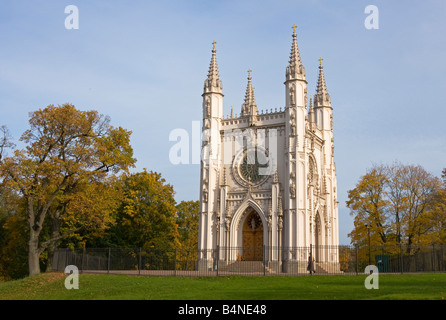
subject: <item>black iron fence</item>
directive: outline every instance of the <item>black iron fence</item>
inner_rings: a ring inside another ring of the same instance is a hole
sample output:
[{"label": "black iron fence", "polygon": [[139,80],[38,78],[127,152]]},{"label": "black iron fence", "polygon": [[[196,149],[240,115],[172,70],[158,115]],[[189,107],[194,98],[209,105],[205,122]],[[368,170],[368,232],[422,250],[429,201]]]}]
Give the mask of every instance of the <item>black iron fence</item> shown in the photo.
[{"label": "black iron fence", "polygon": [[213,276],[224,275],[290,275],[321,274],[355,274],[364,273],[365,268],[369,265],[375,265],[380,273],[441,272],[446,272],[446,246],[432,245],[430,246],[373,246],[369,247],[335,246],[285,247],[261,247],[257,248],[237,247],[221,247],[210,250],[161,249],[129,248],[114,248],[57,249],[54,254],[53,261],[53,270],[64,271],[66,266],[75,265],[81,272],[98,273],[121,273],[143,275]]}]

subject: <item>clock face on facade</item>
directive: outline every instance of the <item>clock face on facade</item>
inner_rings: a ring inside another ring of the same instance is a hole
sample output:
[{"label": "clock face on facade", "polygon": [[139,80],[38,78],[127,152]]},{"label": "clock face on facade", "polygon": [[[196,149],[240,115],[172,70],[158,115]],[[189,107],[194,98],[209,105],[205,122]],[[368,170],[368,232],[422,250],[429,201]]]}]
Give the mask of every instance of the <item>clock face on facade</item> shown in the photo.
[{"label": "clock face on facade", "polygon": [[244,185],[251,184],[255,185],[259,184],[263,182],[269,177],[270,173],[269,163],[268,159],[266,155],[266,151],[262,149],[258,150],[246,150],[239,154],[234,164],[235,175],[238,179],[236,180],[240,183]]}]

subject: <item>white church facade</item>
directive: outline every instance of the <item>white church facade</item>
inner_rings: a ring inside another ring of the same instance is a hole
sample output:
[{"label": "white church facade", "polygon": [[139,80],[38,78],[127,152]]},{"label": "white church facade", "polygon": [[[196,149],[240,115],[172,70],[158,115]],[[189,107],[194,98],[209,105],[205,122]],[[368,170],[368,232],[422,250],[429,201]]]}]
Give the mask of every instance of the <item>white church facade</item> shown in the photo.
[{"label": "white church facade", "polygon": [[256,260],[266,262],[269,268],[282,272],[292,272],[299,268],[306,268],[310,253],[318,265],[329,264],[338,265],[339,257],[338,246],[339,242],[337,186],[334,153],[333,120],[331,100],[326,85],[321,58],[319,69],[319,75],[314,96],[308,98],[306,76],[298,48],[296,30],[294,26],[290,59],[286,70],[284,107],[277,110],[262,111],[257,108],[252,77],[249,69],[245,98],[239,114],[223,115],[223,90],[217,64],[216,50],[214,41],[208,76],[204,83],[203,102],[203,135],[200,183],[199,236],[198,267],[202,269],[215,268],[215,260],[220,267],[240,260],[249,261]]}]

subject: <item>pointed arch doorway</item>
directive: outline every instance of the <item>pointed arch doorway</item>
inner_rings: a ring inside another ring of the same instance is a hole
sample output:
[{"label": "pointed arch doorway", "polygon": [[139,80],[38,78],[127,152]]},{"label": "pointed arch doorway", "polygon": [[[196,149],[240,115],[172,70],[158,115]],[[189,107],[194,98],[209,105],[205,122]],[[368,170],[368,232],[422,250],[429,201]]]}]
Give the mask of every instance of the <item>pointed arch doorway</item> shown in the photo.
[{"label": "pointed arch doorway", "polygon": [[249,206],[245,211],[245,218],[243,223],[242,234],[242,259],[246,261],[263,261],[263,239],[264,233],[262,220],[256,210]]}]

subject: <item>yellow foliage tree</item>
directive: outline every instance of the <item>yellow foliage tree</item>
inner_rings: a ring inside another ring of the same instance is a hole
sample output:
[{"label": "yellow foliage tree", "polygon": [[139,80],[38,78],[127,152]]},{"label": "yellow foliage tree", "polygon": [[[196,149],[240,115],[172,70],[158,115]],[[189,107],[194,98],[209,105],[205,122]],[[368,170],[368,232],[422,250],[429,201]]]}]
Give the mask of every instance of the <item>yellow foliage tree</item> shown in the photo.
[{"label": "yellow foliage tree", "polygon": [[[134,165],[133,152],[130,142],[130,132],[120,127],[116,128],[110,125],[110,119],[100,114],[96,111],[80,111],[70,104],[59,106],[52,105],[31,113],[29,121],[30,129],[25,131],[20,139],[27,145],[23,150],[16,150],[12,156],[2,158],[0,164],[0,177],[7,186],[21,194],[25,202],[25,213],[29,229],[28,254],[29,274],[33,275],[40,272],[39,258],[46,248],[55,241],[71,234],[78,230],[72,229],[51,239],[41,242],[40,236],[45,223],[50,215],[57,217],[55,221],[76,213],[79,217],[83,216],[80,212],[90,215],[94,210],[88,210],[88,205],[83,207],[85,211],[65,206],[59,206],[65,196],[82,198],[81,203],[87,204],[92,194],[79,186],[90,184],[101,183],[114,174],[127,170]],[[69,201],[70,205],[74,205],[75,201]],[[75,218],[71,215],[69,220]],[[104,223],[108,220],[103,218]]]},{"label": "yellow foliage tree", "polygon": [[420,166],[410,165],[403,165],[397,162],[391,165],[376,165],[362,177],[354,189],[349,191],[347,205],[355,219],[354,222],[355,228],[350,234],[353,244],[362,245],[367,244],[369,232],[371,245],[408,245],[424,245],[433,243],[435,224],[433,220],[433,216],[439,217],[441,210],[441,201],[434,205],[436,198],[441,197],[441,184],[439,179],[426,171]]}]

